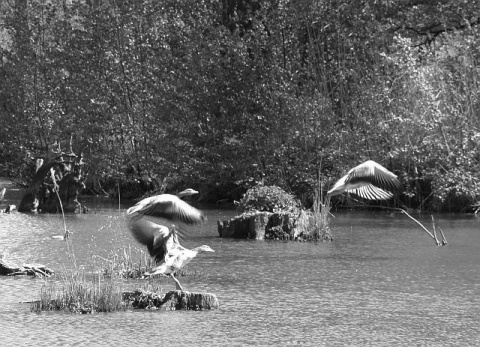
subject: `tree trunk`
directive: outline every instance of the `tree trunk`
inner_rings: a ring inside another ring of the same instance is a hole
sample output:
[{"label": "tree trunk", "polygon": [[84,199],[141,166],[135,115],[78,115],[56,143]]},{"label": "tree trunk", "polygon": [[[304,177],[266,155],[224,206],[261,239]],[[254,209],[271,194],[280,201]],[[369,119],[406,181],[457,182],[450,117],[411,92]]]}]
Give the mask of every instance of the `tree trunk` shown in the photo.
[{"label": "tree trunk", "polygon": [[82,171],[83,165],[82,155],[78,156],[72,151],[70,142],[70,150],[66,152],[61,151],[60,145],[57,145],[57,150],[50,149],[47,154],[45,160],[41,159],[37,159],[37,165],[36,172],[22,200],[18,209],[19,212],[28,212],[37,211],[47,213],[58,213],[62,211],[67,212],[74,212],[82,206],[78,201],[78,195],[85,186],[84,184],[85,178]]}]

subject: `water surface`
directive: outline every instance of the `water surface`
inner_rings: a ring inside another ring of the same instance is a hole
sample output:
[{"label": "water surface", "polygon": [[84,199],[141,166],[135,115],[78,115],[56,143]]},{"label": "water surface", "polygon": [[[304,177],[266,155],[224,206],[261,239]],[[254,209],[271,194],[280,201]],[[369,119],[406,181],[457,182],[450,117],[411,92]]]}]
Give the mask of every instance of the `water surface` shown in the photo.
[{"label": "water surface", "polygon": [[[201,254],[189,268],[201,275],[179,278],[186,290],[215,293],[220,301],[220,310],[197,312],[168,312],[129,310],[124,312],[78,315],[59,312],[31,313],[29,305],[18,302],[37,298],[43,280],[26,277],[0,277],[0,313],[2,345],[72,346],[129,346],[133,345],[202,346],[412,346],[480,346],[480,218],[464,215],[438,215],[435,220],[445,233],[448,240],[447,247],[436,247],[432,239],[407,217],[399,214],[373,213],[337,213],[332,223],[334,243],[309,243],[223,239],[218,237],[216,222],[234,216],[236,211],[214,208],[205,208],[209,221],[183,242],[188,248],[208,243],[216,252]],[[65,243],[50,237],[62,233],[64,221],[58,216],[14,213],[0,215],[0,253],[8,253],[8,258],[19,263],[43,263],[58,272],[55,281],[60,281],[62,269],[71,267]],[[67,216],[67,228],[73,231],[72,242],[77,265],[93,269],[96,257],[105,257],[130,245],[132,252],[140,252],[124,223],[123,214],[129,203],[120,206],[107,200],[89,198],[85,199],[92,213]],[[174,281],[162,279],[160,283],[164,290],[175,289]],[[135,288],[138,283],[130,279],[124,283],[126,290]],[[7,192],[8,202],[18,204],[13,192]],[[416,216],[430,227],[430,215]]]}]

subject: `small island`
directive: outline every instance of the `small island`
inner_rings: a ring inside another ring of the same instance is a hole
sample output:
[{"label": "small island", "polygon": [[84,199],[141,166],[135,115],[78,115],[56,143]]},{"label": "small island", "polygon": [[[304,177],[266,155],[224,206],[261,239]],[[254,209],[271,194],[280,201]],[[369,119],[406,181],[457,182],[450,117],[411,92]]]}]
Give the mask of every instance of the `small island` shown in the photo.
[{"label": "small island", "polygon": [[318,198],[314,205],[313,211],[307,210],[303,207],[300,201],[277,186],[263,186],[259,185],[248,190],[238,205],[241,214],[229,220],[217,221],[219,237],[226,238],[265,239],[282,240],[294,240],[299,241],[312,240],[331,241],[332,237],[328,224],[329,206],[322,205]]}]

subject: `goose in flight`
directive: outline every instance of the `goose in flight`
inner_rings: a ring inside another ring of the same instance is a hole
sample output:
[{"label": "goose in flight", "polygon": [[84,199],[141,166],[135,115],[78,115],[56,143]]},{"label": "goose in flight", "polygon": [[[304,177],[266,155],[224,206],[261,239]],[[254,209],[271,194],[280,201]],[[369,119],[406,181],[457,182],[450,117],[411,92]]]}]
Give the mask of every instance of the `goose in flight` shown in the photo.
[{"label": "goose in flight", "polygon": [[403,187],[397,178],[397,176],[379,164],[371,160],[369,160],[351,169],[347,174],[337,181],[331,189],[327,192],[327,196],[335,196],[347,192],[355,194],[365,199],[374,200],[386,200],[393,197],[393,192],[401,191]]},{"label": "goose in flight", "polygon": [[[203,213],[182,200],[181,197],[199,193],[192,189],[188,189],[181,192],[177,195],[163,194],[147,198],[142,200],[132,207],[127,210],[127,218],[130,230],[135,239],[141,244],[146,246],[150,254],[158,265],[150,272],[146,272],[145,275],[150,276],[158,274],[163,274],[172,277],[176,283],[177,290],[184,290],[174,274],[185,266],[197,256],[200,252],[214,252],[209,246],[205,245],[192,249],[188,249],[180,245],[178,238],[178,232],[176,226],[171,224],[174,222],[181,222],[187,224],[198,224],[206,219]],[[155,217],[155,222],[145,217]],[[171,226],[170,228],[161,224],[166,224]]]}]

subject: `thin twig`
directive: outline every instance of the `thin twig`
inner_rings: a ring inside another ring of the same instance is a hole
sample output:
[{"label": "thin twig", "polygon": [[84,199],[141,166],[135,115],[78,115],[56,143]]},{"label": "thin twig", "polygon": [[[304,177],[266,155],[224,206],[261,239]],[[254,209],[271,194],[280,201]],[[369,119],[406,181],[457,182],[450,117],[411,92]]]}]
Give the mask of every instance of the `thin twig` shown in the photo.
[{"label": "thin twig", "polygon": [[446,245],[447,243],[447,241],[441,228],[440,227],[438,228],[442,236],[442,245]]},{"label": "thin twig", "polygon": [[[446,245],[446,240],[442,233],[443,238],[444,238],[441,243],[437,238],[435,233],[435,235],[430,232],[424,225],[409,214],[408,214],[406,210],[400,208],[392,207],[379,206],[367,205],[361,205],[364,207],[372,207],[396,211],[400,211],[401,212],[411,219],[416,223],[426,232],[427,232],[432,239],[434,239],[437,245]],[[435,232],[435,226],[433,216],[432,217],[433,224],[434,234]]]},{"label": "thin twig", "polygon": [[54,186],[53,190],[54,190],[57,196],[60,206],[62,214],[63,219],[64,233],[64,239],[68,238],[68,231],[67,231],[65,218],[63,206],[61,199],[58,192],[59,188],[58,184],[56,183],[54,169],[52,168],[50,168],[51,179],[52,179]]},{"label": "thin twig", "polygon": [[433,215],[431,215],[432,221],[432,226],[434,238],[435,242],[436,240],[437,245],[440,245],[440,243],[437,237],[436,230],[435,221]]},{"label": "thin twig", "polygon": [[422,224],[417,220],[406,212],[405,210],[401,209],[400,209],[402,212],[415,222],[423,229],[435,240],[435,238],[433,234]]},{"label": "thin twig", "polygon": [[120,188],[120,184],[121,183],[117,182],[118,198],[118,208],[120,212],[121,210],[121,203]]},{"label": "thin twig", "polygon": [[53,168],[50,168],[51,179],[52,179],[54,186],[53,190],[54,190],[57,196],[60,206],[62,214],[63,219],[64,233],[64,239],[66,243],[67,247],[67,250],[70,257],[75,268],[77,268],[77,264],[76,263],[74,254],[73,249],[70,249],[70,246],[68,241],[69,235],[69,233],[66,226],[66,221],[62,202],[58,190],[59,192],[59,187],[55,179],[55,173]]}]

